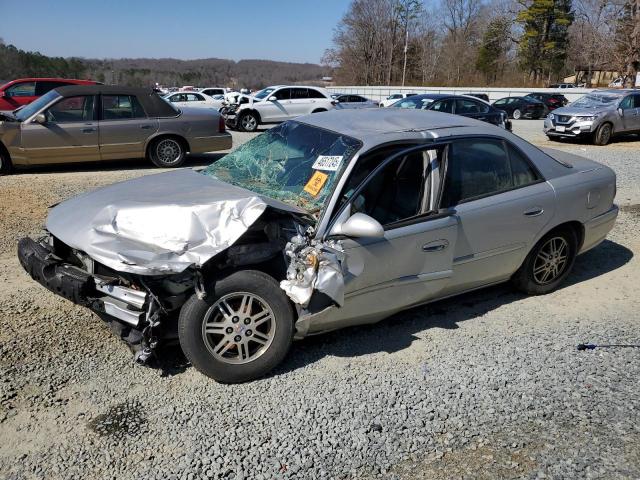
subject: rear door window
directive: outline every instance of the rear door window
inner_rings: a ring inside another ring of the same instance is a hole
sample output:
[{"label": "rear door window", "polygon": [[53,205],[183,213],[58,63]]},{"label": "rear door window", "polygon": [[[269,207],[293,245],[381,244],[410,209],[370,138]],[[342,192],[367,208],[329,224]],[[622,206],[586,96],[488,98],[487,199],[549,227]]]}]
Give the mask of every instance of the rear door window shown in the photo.
[{"label": "rear door window", "polygon": [[309,94],[307,89],[305,88],[295,88],[291,89],[291,99],[294,100],[294,99],[299,100],[303,99],[305,100],[309,98]]},{"label": "rear door window", "polygon": [[454,99],[446,99],[444,100],[436,101],[431,105],[429,109],[432,110],[447,113],[453,113],[454,103]]},{"label": "rear door window", "polygon": [[146,118],[146,113],[135,95],[102,95],[102,116],[103,120],[115,120],[141,118]]},{"label": "rear door window", "polygon": [[456,99],[456,114],[480,114],[488,112],[489,108],[486,104],[467,99]]}]

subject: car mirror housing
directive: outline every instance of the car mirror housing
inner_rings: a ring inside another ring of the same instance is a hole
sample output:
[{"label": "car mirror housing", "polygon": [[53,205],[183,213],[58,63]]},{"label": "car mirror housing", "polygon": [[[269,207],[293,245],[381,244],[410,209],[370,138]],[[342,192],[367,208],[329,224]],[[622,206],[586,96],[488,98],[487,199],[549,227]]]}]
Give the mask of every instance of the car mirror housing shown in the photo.
[{"label": "car mirror housing", "polygon": [[34,122],[42,125],[46,123],[46,117],[44,113],[38,113],[34,118]]},{"label": "car mirror housing", "polygon": [[622,117],[624,116],[624,109],[620,107],[617,110],[619,115]]},{"label": "car mirror housing", "polygon": [[268,99],[268,101],[273,102],[277,101],[277,98],[274,96],[270,96]]},{"label": "car mirror housing", "polygon": [[361,213],[355,213],[348,218],[345,222],[339,223],[333,226],[330,235],[340,235],[357,238],[380,238],[384,236],[384,229],[378,221],[368,215]]}]

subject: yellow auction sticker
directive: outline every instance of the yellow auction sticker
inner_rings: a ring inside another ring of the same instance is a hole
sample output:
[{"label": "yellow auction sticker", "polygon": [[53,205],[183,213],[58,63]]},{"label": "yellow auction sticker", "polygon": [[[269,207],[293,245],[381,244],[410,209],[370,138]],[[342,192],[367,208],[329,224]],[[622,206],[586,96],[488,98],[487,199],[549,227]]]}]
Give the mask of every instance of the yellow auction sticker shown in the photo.
[{"label": "yellow auction sticker", "polygon": [[315,197],[318,195],[324,186],[328,178],[328,175],[319,171],[315,171],[310,179],[304,187],[304,191]]}]

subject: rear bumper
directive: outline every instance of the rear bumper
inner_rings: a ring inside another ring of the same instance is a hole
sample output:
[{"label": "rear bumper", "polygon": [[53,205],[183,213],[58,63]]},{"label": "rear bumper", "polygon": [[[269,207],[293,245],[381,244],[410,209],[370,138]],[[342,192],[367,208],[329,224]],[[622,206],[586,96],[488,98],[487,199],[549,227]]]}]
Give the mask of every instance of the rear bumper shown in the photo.
[{"label": "rear bumper", "polygon": [[614,226],[619,212],[618,206],[614,204],[608,211],[593,218],[584,224],[585,232],[583,244],[579,253],[583,253],[596,246],[603,241]]},{"label": "rear bumper", "polygon": [[52,292],[76,304],[89,308],[101,316],[106,315],[121,322],[133,327],[138,327],[144,318],[148,295],[144,292],[110,284],[101,279],[95,277],[88,272],[57,257],[49,246],[42,242],[37,242],[29,238],[24,238],[19,241],[18,248],[18,258],[25,271],[37,282]]},{"label": "rear bumper", "polygon": [[193,137],[189,139],[190,153],[195,153],[195,154],[232,149],[232,137],[230,133],[226,132],[212,136],[202,137]]}]

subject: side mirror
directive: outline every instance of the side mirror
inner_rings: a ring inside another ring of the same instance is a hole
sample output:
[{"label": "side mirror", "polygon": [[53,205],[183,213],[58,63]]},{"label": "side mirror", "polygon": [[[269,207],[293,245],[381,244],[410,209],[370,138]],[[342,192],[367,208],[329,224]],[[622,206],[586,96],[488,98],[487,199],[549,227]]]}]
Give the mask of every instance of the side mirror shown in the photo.
[{"label": "side mirror", "polygon": [[361,213],[355,213],[342,223],[337,223],[331,230],[330,235],[342,235],[357,238],[380,238],[384,236],[384,229],[378,221],[368,215]]},{"label": "side mirror", "polygon": [[270,96],[268,99],[268,101],[273,102],[277,101],[277,98],[274,96]]},{"label": "side mirror", "polygon": [[34,118],[34,122],[42,125],[46,123],[46,117],[44,113],[38,113]]},{"label": "side mirror", "polygon": [[619,115],[622,117],[624,116],[624,112],[623,108],[619,107],[617,110]]}]

